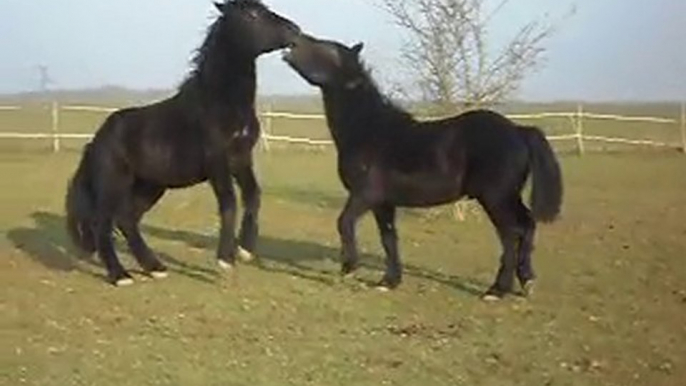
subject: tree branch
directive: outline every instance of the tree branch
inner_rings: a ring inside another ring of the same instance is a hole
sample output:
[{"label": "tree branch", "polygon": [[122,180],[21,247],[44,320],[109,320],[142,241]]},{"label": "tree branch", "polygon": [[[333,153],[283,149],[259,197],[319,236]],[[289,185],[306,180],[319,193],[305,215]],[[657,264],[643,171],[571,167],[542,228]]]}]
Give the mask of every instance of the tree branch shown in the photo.
[{"label": "tree branch", "polygon": [[484,13],[487,0],[379,0],[395,24],[407,33],[407,38],[403,45],[401,60],[418,84],[425,98],[445,106],[454,105],[461,100],[469,104],[494,103],[508,97],[519,88],[527,75],[542,64],[546,50],[545,44],[555,31],[552,25],[535,19],[521,27],[509,42],[496,52],[491,51],[488,41],[488,30],[495,17],[512,0],[500,0],[492,11]]}]

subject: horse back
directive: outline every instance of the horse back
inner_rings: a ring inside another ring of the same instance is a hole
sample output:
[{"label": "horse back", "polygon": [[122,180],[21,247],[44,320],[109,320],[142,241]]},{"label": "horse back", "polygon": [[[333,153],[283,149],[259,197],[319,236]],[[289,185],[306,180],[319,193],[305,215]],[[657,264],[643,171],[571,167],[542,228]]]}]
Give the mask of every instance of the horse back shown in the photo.
[{"label": "horse back", "polygon": [[406,125],[387,129],[383,136],[370,137],[367,145],[339,154],[339,173],[344,184],[350,190],[365,190],[372,200],[387,200],[402,206],[430,206],[448,203],[465,196],[477,197],[487,189],[509,188],[515,185],[519,186],[526,178],[529,159],[528,149],[517,125],[502,115],[488,111],[473,111],[447,119],[425,122],[416,121]]},{"label": "horse back", "polygon": [[259,125],[249,109],[241,115],[234,110],[205,108],[196,104],[190,104],[178,95],[162,101],[144,106],[122,109],[110,115],[97,134],[94,143],[100,151],[132,171],[137,178],[153,182],[169,187],[183,187],[196,184],[207,179],[212,162],[227,162],[237,164],[249,163],[251,151],[259,135]]}]

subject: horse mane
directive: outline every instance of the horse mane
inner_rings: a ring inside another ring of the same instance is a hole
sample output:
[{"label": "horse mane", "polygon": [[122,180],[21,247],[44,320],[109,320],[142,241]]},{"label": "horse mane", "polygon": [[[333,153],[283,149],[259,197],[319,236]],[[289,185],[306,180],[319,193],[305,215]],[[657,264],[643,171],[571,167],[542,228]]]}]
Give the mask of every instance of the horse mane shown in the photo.
[{"label": "horse mane", "polygon": [[264,2],[261,0],[227,0],[227,2],[240,3],[248,4],[252,4],[256,5],[265,6]]},{"label": "horse mane", "polygon": [[[221,43],[226,43],[222,36],[222,29],[226,23],[227,16],[223,13],[220,13],[219,17],[208,27],[205,40],[197,50],[191,61],[194,66],[193,74],[197,73],[202,67],[203,63],[212,60],[212,56],[218,51],[222,51],[217,47],[221,47]],[[226,0],[225,4],[228,3],[232,3],[251,4],[266,8],[265,4],[260,0]]]},{"label": "horse mane", "polygon": [[207,62],[210,57],[214,55],[221,39],[220,36],[221,30],[223,26],[225,15],[221,14],[207,29],[206,37],[200,46],[196,50],[191,62],[193,65],[192,75],[197,75],[200,71],[204,63]]},{"label": "horse mane", "polygon": [[330,121],[330,126],[335,133],[331,134],[347,141],[359,142],[369,139],[401,134],[402,128],[413,126],[416,122],[413,116],[393,101],[381,91],[377,83],[372,77],[371,70],[361,63],[357,79],[350,88],[324,89],[325,104]]},{"label": "horse mane", "polygon": [[[205,39],[195,52],[191,60],[192,68],[180,87],[181,92],[193,90],[211,94],[217,97],[225,96],[228,94],[243,95],[247,92],[254,97],[256,81],[255,58],[237,48],[241,37],[231,31],[226,31],[228,21],[226,15],[220,14],[218,18],[208,27]],[[241,0],[239,1],[260,3],[259,0]],[[241,84],[244,87],[236,87]]]},{"label": "horse mane", "polygon": [[410,121],[414,121],[413,115],[400,106],[389,97],[382,92],[378,84],[373,78],[371,69],[363,65],[361,73],[362,86],[366,86],[371,96],[375,96],[378,103],[378,108],[383,109],[386,115],[390,118]]}]

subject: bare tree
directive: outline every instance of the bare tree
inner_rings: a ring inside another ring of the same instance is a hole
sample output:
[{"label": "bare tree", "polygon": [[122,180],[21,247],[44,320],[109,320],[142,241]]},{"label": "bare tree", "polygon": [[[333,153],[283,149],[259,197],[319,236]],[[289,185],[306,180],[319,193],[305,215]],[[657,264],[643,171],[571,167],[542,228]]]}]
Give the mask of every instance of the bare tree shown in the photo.
[{"label": "bare tree", "polygon": [[441,109],[449,111],[459,106],[478,106],[501,101],[519,88],[525,76],[538,67],[544,58],[546,40],[550,38],[554,31],[553,25],[544,20],[534,20],[522,26],[507,43],[498,48],[489,46],[489,29],[495,16],[511,0],[502,0],[487,12],[488,0],[381,0],[381,5],[390,15],[395,23],[408,34],[402,50],[402,62],[410,72],[425,99],[438,104]]}]

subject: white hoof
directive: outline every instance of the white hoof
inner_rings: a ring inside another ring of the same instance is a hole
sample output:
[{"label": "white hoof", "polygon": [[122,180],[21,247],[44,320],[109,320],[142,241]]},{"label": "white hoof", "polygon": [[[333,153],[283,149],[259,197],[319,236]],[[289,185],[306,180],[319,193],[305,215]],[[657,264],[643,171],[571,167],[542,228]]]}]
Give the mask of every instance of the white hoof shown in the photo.
[{"label": "white hoof", "polygon": [[376,291],[377,291],[381,293],[387,293],[391,292],[391,289],[389,287],[381,285],[379,285],[375,287]]},{"label": "white hoof", "polygon": [[168,277],[169,276],[168,272],[164,271],[152,271],[154,272],[150,272],[151,277],[155,279],[164,279]]},{"label": "white hoof", "polygon": [[489,303],[497,302],[501,300],[501,297],[495,295],[489,294],[485,294],[487,295],[482,296],[482,300]]},{"label": "white hoof", "polygon": [[250,262],[254,260],[255,260],[255,256],[253,254],[241,247],[238,247],[237,255],[239,259],[240,259],[245,262]]},{"label": "white hoof", "polygon": [[535,285],[535,281],[534,280],[530,280],[526,282],[523,287],[523,293],[524,297],[528,297],[532,295],[534,292]]},{"label": "white hoof", "polygon": [[220,259],[218,262],[220,268],[226,271],[230,271],[234,268],[233,264],[231,264],[225,261]]},{"label": "white hoof", "polygon": [[131,278],[124,278],[116,281],[115,286],[120,287],[124,287],[131,286],[134,284],[134,280]]}]

